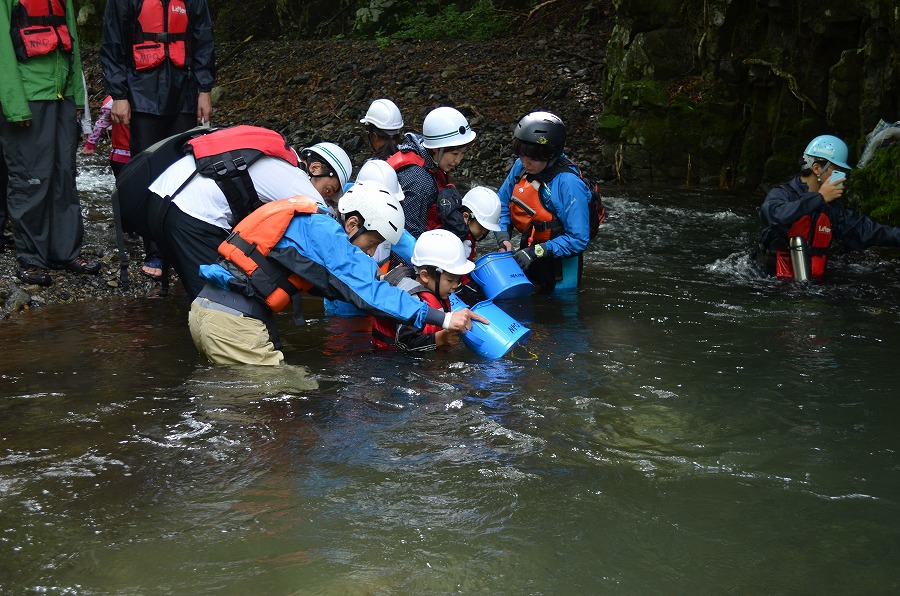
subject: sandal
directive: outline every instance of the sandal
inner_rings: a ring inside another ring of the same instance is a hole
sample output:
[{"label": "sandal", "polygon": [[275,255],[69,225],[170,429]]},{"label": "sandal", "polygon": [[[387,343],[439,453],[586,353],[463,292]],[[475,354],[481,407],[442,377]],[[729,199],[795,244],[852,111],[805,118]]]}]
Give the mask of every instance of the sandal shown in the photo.
[{"label": "sandal", "polygon": [[162,266],[162,260],[158,257],[153,257],[144,263],[141,269],[141,274],[155,281],[161,280],[163,275]]},{"label": "sandal", "polygon": [[89,260],[79,254],[79,256],[71,260],[64,264],[63,268],[70,271],[81,274],[97,274],[100,270],[100,263],[96,260]]}]

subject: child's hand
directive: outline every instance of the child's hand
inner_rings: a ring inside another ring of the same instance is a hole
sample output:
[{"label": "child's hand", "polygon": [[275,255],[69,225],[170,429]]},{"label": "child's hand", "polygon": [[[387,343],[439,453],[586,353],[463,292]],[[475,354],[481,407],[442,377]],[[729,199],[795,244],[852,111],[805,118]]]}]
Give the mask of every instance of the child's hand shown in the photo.
[{"label": "child's hand", "polygon": [[442,330],[435,333],[435,343],[437,347],[448,346],[452,346],[456,345],[460,342],[461,338],[460,334],[458,332],[445,330]]}]

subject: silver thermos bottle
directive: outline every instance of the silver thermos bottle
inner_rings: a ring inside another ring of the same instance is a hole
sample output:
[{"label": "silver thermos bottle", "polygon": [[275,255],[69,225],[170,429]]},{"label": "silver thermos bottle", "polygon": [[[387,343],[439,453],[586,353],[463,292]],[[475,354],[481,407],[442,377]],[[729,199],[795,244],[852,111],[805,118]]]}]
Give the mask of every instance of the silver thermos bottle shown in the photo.
[{"label": "silver thermos bottle", "polygon": [[790,251],[794,276],[795,280],[802,281],[808,280],[810,276],[810,261],[806,242],[804,238],[800,236],[790,237]]}]

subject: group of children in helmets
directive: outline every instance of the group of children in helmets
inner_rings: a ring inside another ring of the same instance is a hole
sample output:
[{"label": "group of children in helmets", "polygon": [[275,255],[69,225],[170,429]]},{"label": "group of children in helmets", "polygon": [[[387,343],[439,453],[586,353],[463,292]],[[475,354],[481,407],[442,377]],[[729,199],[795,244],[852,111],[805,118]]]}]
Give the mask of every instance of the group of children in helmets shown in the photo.
[{"label": "group of children in helmets", "polygon": [[[494,233],[499,250],[512,251],[510,229],[521,231],[520,247],[512,255],[528,276],[544,291],[552,291],[562,275],[561,263],[568,258],[575,262],[572,284],[577,285],[581,269],[581,255],[589,240],[588,202],[592,196],[577,167],[562,154],[567,132],[561,118],[549,112],[533,112],[520,119],[514,130],[512,148],[517,158],[499,192],[480,185],[461,195],[449,177],[460,164],[476,135],[463,114],[451,107],[438,107],[425,117],[421,134],[402,133],[403,121],[399,108],[388,99],[376,99],[363,119],[372,149],[388,162],[384,183],[393,188],[394,176],[403,196],[404,228],[413,241],[393,246],[393,257],[384,279],[438,308],[450,312],[449,295],[461,288],[472,289],[468,274],[474,269],[475,244]],[[459,333],[433,327],[421,329],[376,317],[372,332],[375,347],[406,350],[427,350],[459,343]]]},{"label": "group of children in helmets", "polygon": [[[461,194],[450,179],[477,135],[461,111],[441,106],[426,114],[421,133],[403,132],[404,122],[399,108],[389,99],[376,99],[361,121],[375,156],[364,164],[351,184],[352,166],[346,153],[333,143],[320,143],[299,152],[302,165],[316,191],[320,214],[306,201],[257,209],[234,226],[223,245],[230,256],[208,264],[200,266],[189,322],[196,346],[215,363],[277,364],[283,361],[270,315],[294,303],[300,291],[313,289],[325,297],[327,314],[374,314],[373,343],[379,348],[423,351],[457,344],[473,320],[490,323],[473,311],[450,308],[449,295],[468,284],[477,242],[494,233],[498,250],[513,250],[509,231],[514,228],[523,234],[514,260],[541,289],[551,292],[561,276],[560,261],[574,261],[574,284],[579,280],[581,255],[589,240],[588,203],[592,195],[574,164],[564,156],[565,126],[560,118],[549,112],[531,112],[517,123],[512,146],[517,158],[499,192],[480,185]],[[275,238],[260,233],[269,229],[263,218],[280,221]],[[189,266],[178,271],[190,277]],[[334,237],[338,228],[344,244]]]}]

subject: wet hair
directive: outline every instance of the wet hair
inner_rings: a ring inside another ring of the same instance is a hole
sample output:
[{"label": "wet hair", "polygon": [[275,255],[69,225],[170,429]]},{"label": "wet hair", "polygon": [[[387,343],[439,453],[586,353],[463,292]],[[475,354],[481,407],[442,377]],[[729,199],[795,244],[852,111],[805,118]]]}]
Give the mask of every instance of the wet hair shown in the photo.
[{"label": "wet hair", "polygon": [[559,148],[549,145],[541,145],[534,143],[530,143],[514,137],[512,144],[512,150],[515,156],[522,156],[539,161],[551,162],[560,155]]}]

